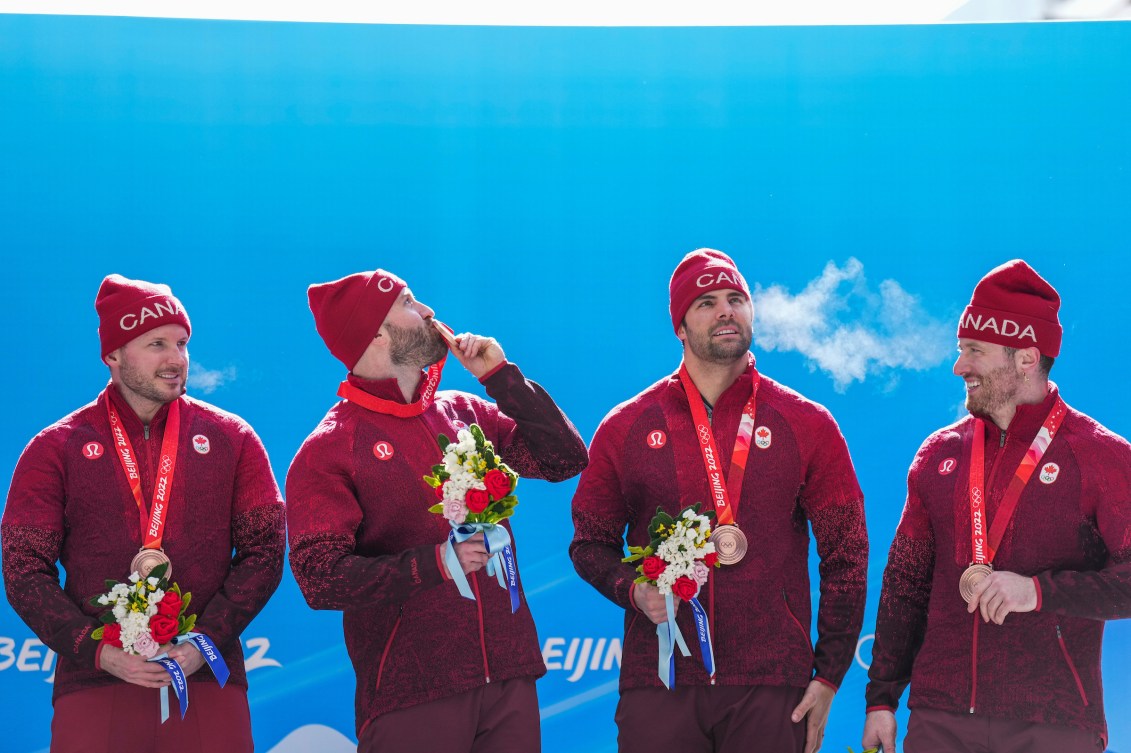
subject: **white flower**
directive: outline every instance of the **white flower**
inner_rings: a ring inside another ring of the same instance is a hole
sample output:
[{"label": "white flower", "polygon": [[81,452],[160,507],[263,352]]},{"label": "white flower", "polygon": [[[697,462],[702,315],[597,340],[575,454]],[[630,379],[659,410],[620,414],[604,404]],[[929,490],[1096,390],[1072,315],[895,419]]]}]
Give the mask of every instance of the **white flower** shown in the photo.
[{"label": "white flower", "polygon": [[131,573],[128,579],[132,583],[137,583],[140,579],[140,575],[136,572]]}]

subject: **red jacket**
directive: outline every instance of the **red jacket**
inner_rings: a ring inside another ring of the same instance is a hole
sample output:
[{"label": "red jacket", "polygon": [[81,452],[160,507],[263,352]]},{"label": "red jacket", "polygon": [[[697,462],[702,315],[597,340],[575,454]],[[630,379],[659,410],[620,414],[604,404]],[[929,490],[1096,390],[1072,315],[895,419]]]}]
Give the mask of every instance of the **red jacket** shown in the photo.
[{"label": "red jacket", "polygon": [[[3,516],[3,571],[8,600],[36,635],[60,657],[53,690],[54,698],[73,691],[123,682],[95,666],[99,643],[90,637],[104,608],[89,605],[90,597],[105,592],[105,579],[124,580],[142,541],[138,509],[113,446],[105,402],[113,399],[137,456],[144,500],[150,504],[169,405],[162,407],[146,429],[113,385],[92,402],[45,429],[30,442],[16,465]],[[196,630],[209,636],[220,648],[235,683],[246,686],[240,633],[267,602],[281,580],[285,543],[283,503],[262,444],[250,427],[236,416],[197,400],[182,396],[179,450],[162,546],[173,564],[173,581],[193,594],[189,612],[198,615]],[[207,437],[208,452],[194,450],[193,436]],[[205,669],[189,677],[190,682],[215,681]],[[61,589],[56,561],[66,570],[66,586]],[[100,450],[87,449],[94,442]]]},{"label": "red jacket", "polygon": [[[1131,444],[1071,408],[1036,471],[1025,487],[993,562],[995,568],[1035,577],[1039,596],[1037,611],[1010,614],[1000,626],[969,614],[959,594],[959,576],[972,560],[968,483],[973,416],[930,435],[919,450],[909,472],[907,501],[889,556],[882,589],[867,697],[869,709],[894,707],[910,681],[909,706],[1079,727],[1106,735],[1100,672],[1100,653],[1104,620],[1131,617]],[[1058,395],[1055,385],[1041,405],[1021,405],[1005,433],[986,420],[985,473],[987,519],[991,526],[1006,488]]]},{"label": "red jacket", "polygon": [[[736,520],[749,540],[749,552],[739,564],[712,569],[710,588],[704,588],[698,599],[709,612],[719,685],[805,685],[815,677],[837,688],[853,659],[865,603],[867,544],[862,496],[843,437],[827,410],[763,376],[757,395],[755,427],[769,429],[771,442],[765,450],[752,443]],[[621,563],[625,544],[648,544],[647,528],[659,505],[672,514],[697,501],[709,505],[708,483],[687,398],[676,373],[615,408],[602,422],[591,444],[590,465],[582,475],[572,507],[576,533],[569,552],[580,575],[626,611],[620,688],[661,686],[657,673],[657,641],[653,623],[635,610],[630,591],[636,574],[632,565]],[[716,401],[712,420],[723,472],[727,473],[743,407],[752,392],[753,365]],[[676,683],[682,685],[707,683],[688,608],[679,609],[678,622],[693,651],[691,659],[676,654]],[[815,650],[810,643],[811,612],[808,556],[811,524],[820,557],[821,590]],[[661,447],[651,437],[657,430],[666,434]]]},{"label": "red jacket", "polygon": [[[356,672],[356,722],[359,735],[367,722],[380,714],[461,693],[489,682],[521,677],[539,677],[546,672],[530,611],[523,599],[518,611],[512,615],[507,592],[482,570],[469,578],[479,595],[475,602],[460,596],[454,583],[445,580],[438,558],[438,548],[451,530],[447,519],[427,511],[437,500],[422,478],[443,457],[436,440],[441,432],[453,439],[459,429],[476,422],[508,465],[522,476],[560,482],[577,474],[586,464],[586,449],[575,428],[541,387],[524,379],[517,366],[506,364],[481,380],[497,406],[469,393],[439,391],[433,405],[418,417],[404,418],[373,412],[345,400],[334,406],[301,447],[290,468],[286,482],[292,572],[312,608],[342,610],[346,645]],[[378,397],[403,402],[396,380],[363,380],[351,375],[350,382]]]}]

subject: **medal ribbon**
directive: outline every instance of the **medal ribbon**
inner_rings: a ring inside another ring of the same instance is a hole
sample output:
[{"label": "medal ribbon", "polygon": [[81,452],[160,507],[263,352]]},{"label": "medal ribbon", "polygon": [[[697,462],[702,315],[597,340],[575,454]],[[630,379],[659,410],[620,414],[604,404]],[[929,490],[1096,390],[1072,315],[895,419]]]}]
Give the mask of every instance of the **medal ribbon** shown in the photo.
[{"label": "medal ribbon", "polygon": [[751,396],[745,405],[736,437],[727,483],[723,484],[722,473],[718,463],[719,452],[703,398],[693,382],[685,364],[681,364],[679,375],[688,400],[695,425],[714,507],[719,525],[734,525],[744,480],[746,462],[748,458],[755,417],[755,401],[761,376],[754,370]]},{"label": "medal ribbon", "polygon": [[109,422],[117,456],[125,474],[138,508],[144,549],[160,549],[171,495],[179,443],[180,417],[180,398],[170,402],[165,430],[160,452],[160,458],[152,502],[148,515],[142,493],[140,474],[135,453],[130,440],[111,397],[107,393],[106,400]]},{"label": "medal ribbon", "polygon": [[975,419],[969,478],[969,502],[971,518],[971,538],[974,563],[987,565],[991,563],[1026,484],[1040,463],[1043,456],[1066,416],[1067,407],[1063,399],[1058,397],[1040,429],[1027,450],[1008,486],[992,525],[987,534],[984,474],[985,440],[983,419]]},{"label": "medal ribbon", "polygon": [[341,382],[337,392],[338,396],[373,412],[391,415],[400,418],[408,418],[419,416],[432,405],[446,358],[446,354],[441,360],[428,367],[423,390],[419,399],[415,402],[406,404],[376,397],[346,381]]}]

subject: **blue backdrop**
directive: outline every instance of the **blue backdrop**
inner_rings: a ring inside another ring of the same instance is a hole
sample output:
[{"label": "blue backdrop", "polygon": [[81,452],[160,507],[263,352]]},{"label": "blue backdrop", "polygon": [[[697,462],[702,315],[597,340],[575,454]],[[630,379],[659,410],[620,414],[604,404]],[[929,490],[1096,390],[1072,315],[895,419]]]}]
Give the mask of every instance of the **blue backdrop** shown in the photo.
[{"label": "blue backdrop", "polygon": [[[606,410],[677,366],[680,351],[667,323],[667,275],[685,251],[709,245],[733,254],[756,290],[759,368],[828,406],[842,425],[865,490],[873,551],[864,641],[829,718],[826,751],[859,745],[871,629],[885,556],[902,506],[906,468],[922,437],[959,415],[961,384],[950,372],[956,318],[980,275],[1003,260],[1023,255],[1061,290],[1066,344],[1053,374],[1068,401],[1124,435],[1131,433],[1131,412],[1118,390],[1131,363],[1123,346],[1129,163],[1131,25],[1094,24],[821,28],[650,29],[406,27],[0,16],[0,237],[6,430],[0,442],[0,477],[9,478],[22,446],[42,427],[95,396],[108,376],[98,357],[93,295],[109,272],[170,283],[194,318],[192,393],[244,416],[262,434],[280,481],[297,446],[331,403],[343,369],[323,349],[304,301],[307,284],[382,265],[398,273],[452,326],[496,336],[528,375],[546,385],[588,439]],[[567,556],[572,485],[523,482],[517,530],[523,576],[550,672],[539,685],[546,751],[612,751],[621,623],[618,611],[575,576]],[[260,750],[335,752],[352,744],[353,675],[342,645],[339,614],[310,612],[288,572],[275,598],[246,632],[255,733]],[[21,752],[47,748],[53,658],[6,605],[0,606],[0,684],[6,716],[5,750]],[[1106,639],[1105,674],[1113,750],[1131,750],[1130,626],[1111,624]],[[456,366],[445,375],[446,388],[479,389]]]}]

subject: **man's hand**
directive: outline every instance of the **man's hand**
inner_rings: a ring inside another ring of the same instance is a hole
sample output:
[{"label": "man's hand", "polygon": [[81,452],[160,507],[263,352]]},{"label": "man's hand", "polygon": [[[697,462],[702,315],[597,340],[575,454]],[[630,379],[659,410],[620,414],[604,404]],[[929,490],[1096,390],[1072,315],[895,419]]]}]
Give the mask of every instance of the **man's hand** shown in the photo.
[{"label": "man's hand", "polygon": [[832,702],[835,692],[833,688],[816,680],[812,680],[808,685],[801,701],[792,713],[791,719],[796,724],[807,717],[806,740],[804,753],[815,753],[820,749]]},{"label": "man's hand", "polygon": [[[637,583],[633,590],[633,598],[637,608],[647,616],[653,623],[658,624],[666,623],[667,617],[665,597],[660,594],[657,587],[647,583]],[[680,603],[679,597],[673,597],[676,614]]]},{"label": "man's hand", "polygon": [[[490,557],[487,551],[483,533],[477,533],[465,541],[453,545],[458,560],[464,573],[469,574],[484,568]],[[448,570],[446,561],[444,562],[446,577],[451,578],[451,574]]]},{"label": "man's hand", "polygon": [[867,712],[862,741],[862,746],[867,750],[881,750],[885,753],[896,753],[895,742],[897,727],[897,721],[894,713],[887,710],[882,709]]},{"label": "man's hand", "polygon": [[993,622],[1000,625],[1010,612],[1031,612],[1037,607],[1037,593],[1032,578],[1007,571],[995,571],[981,581],[973,590],[973,597],[968,606],[968,612],[973,614],[976,609],[980,609],[984,622]]},{"label": "man's hand", "polygon": [[100,667],[105,671],[129,683],[150,688],[160,688],[171,684],[171,678],[164,668],[156,663],[149,662],[143,657],[129,654],[121,649],[105,644],[101,649],[99,660]]},{"label": "man's hand", "polygon": [[186,642],[172,647],[168,649],[168,657],[175,660],[180,665],[184,675],[187,677],[192,674],[203,666],[206,661],[200,651],[193,644]]},{"label": "man's hand", "polygon": [[506,360],[504,351],[494,338],[468,333],[453,335],[447,332],[442,324],[434,324],[448,344],[451,352],[468,371],[477,379],[488,373]]}]

